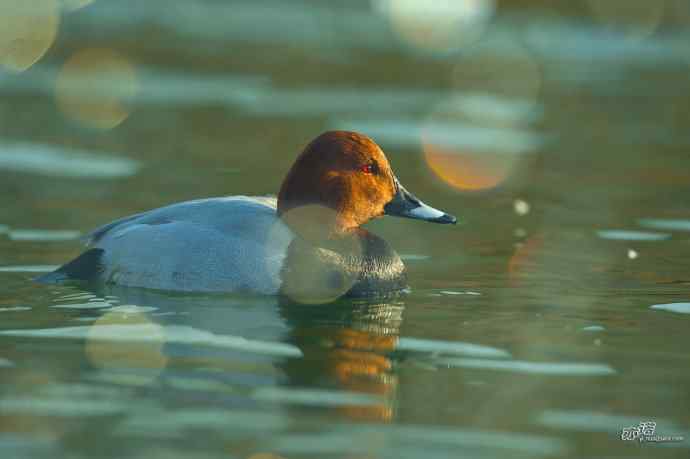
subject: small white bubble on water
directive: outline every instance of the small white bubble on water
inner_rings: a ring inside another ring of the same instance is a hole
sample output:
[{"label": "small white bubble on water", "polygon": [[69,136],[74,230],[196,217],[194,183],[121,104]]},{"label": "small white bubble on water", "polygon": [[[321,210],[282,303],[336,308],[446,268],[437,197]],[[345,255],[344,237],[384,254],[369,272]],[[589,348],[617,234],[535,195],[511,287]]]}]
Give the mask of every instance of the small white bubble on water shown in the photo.
[{"label": "small white bubble on water", "polygon": [[530,211],[530,205],[527,201],[520,199],[516,199],[513,203],[513,207],[514,211],[517,215],[522,216],[527,215]]},{"label": "small white bubble on water", "polygon": [[627,255],[629,259],[634,260],[632,259],[637,259],[639,255],[637,251],[633,249],[628,249]]}]

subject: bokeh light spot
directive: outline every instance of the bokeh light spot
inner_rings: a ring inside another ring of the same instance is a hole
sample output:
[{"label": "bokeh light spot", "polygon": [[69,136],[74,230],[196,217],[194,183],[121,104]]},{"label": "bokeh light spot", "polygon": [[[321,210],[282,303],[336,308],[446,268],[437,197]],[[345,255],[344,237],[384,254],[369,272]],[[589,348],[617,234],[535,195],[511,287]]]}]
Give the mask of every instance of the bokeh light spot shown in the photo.
[{"label": "bokeh light spot", "polygon": [[481,35],[493,14],[495,6],[493,0],[373,0],[372,4],[375,10],[386,17],[390,23],[393,30],[404,43],[416,49],[427,52],[447,54],[458,50],[476,41]]},{"label": "bokeh light spot", "polygon": [[128,117],[130,111],[128,106],[138,90],[138,83],[134,66],[124,57],[110,49],[89,48],[76,53],[65,63],[58,76],[56,86],[56,99],[59,107],[65,115],[87,126],[103,129],[110,129],[118,125]]},{"label": "bokeh light spot", "polygon": [[428,117],[422,125],[421,134],[421,142],[425,159],[430,170],[445,183],[458,190],[471,192],[492,189],[500,186],[516,176],[520,166],[532,158],[529,154],[541,144],[541,137],[522,127],[505,126],[505,120],[491,121],[484,118],[480,119],[467,115],[461,100],[451,99],[440,104]]},{"label": "bokeh light spot", "polygon": [[[149,319],[145,313],[124,313],[120,311],[111,311],[99,318],[89,329],[85,346],[85,352],[88,359],[94,366],[105,369],[140,369],[145,370],[145,378],[141,380],[145,383],[153,382],[160,372],[166,367],[168,359],[163,352],[163,347],[165,343],[165,332],[162,327]],[[120,339],[115,340],[110,337],[115,333],[132,333],[132,339],[127,341]]]},{"label": "bokeh light spot", "polygon": [[282,219],[300,238],[291,245],[286,263],[288,263],[282,273],[282,292],[294,301],[305,304],[319,304],[331,302],[348,292],[359,278],[359,264],[347,262],[351,260],[361,260],[363,253],[363,247],[358,237],[334,237],[331,231],[338,216],[334,210],[321,205],[306,205],[291,209],[282,215]]},{"label": "bokeh light spot", "polygon": [[476,191],[494,188],[506,180],[513,167],[515,158],[510,156],[490,153],[480,153],[469,151],[455,151],[434,145],[430,142],[425,142],[424,152],[427,163],[432,171],[445,182],[462,191]]},{"label": "bokeh light spot", "polygon": [[[421,135],[424,154],[429,169],[445,183],[461,191],[478,191],[496,188],[513,180],[533,158],[533,154],[544,142],[544,136],[530,129],[530,125],[536,121],[540,115],[538,99],[542,83],[542,74],[539,64],[525,48],[505,38],[483,40],[454,67],[453,74],[453,84],[468,92],[468,96],[460,95],[443,101],[434,108],[424,124]],[[495,57],[497,48],[501,50],[501,58]]]},{"label": "bokeh light spot", "polygon": [[57,0],[0,0],[0,65],[11,71],[21,72],[29,68],[43,56],[53,43],[56,37],[60,18]]},{"label": "bokeh light spot", "polygon": [[[529,120],[531,113],[523,108],[530,105],[534,110],[538,105],[538,100],[543,84],[543,72],[540,64],[536,57],[516,39],[508,37],[499,37],[484,39],[454,67],[452,78],[454,86],[466,91],[471,90],[496,96],[507,108],[511,105],[521,106],[521,110],[513,109],[517,122]],[[520,101],[519,104],[508,104],[509,101]]]}]

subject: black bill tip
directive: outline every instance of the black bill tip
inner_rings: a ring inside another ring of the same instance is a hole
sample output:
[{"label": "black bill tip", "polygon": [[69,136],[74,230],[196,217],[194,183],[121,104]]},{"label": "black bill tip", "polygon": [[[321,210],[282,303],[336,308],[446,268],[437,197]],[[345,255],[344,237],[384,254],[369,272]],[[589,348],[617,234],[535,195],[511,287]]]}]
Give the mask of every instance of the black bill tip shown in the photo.
[{"label": "black bill tip", "polygon": [[457,218],[454,216],[449,214],[445,214],[431,221],[435,222],[433,223],[446,224],[457,224]]}]

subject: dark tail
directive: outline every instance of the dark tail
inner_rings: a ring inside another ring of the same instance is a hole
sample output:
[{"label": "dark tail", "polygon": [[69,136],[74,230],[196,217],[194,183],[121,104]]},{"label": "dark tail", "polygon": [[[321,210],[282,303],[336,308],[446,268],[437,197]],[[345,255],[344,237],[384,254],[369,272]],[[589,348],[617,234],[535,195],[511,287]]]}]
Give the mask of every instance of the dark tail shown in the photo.
[{"label": "dark tail", "polygon": [[54,271],[35,278],[37,282],[52,284],[59,283],[70,280],[96,281],[103,271],[102,260],[102,256],[105,250],[98,248],[93,248],[83,253],[76,258]]}]

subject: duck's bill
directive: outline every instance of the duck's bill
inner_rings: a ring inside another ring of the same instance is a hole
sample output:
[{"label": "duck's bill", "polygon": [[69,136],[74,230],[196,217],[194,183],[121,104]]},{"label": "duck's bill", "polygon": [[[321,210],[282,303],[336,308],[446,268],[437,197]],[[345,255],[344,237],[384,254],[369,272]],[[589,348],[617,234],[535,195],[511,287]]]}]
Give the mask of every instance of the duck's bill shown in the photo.
[{"label": "duck's bill", "polygon": [[396,177],[395,181],[396,189],[396,193],[392,200],[384,206],[384,211],[385,215],[389,215],[415,219],[444,224],[456,224],[458,219],[454,216],[427,205],[410,193],[400,184]]}]

